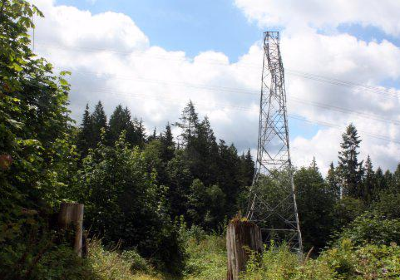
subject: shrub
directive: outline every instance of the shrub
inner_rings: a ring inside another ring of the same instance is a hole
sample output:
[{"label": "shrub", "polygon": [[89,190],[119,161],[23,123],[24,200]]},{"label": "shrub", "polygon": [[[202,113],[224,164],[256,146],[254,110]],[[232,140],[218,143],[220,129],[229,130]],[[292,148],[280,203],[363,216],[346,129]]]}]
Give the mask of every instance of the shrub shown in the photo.
[{"label": "shrub", "polygon": [[347,239],[351,240],[354,245],[362,245],[367,243],[379,245],[389,245],[393,242],[400,243],[400,220],[396,219],[388,219],[380,214],[376,213],[367,213],[357,218],[347,227],[343,231],[340,235],[340,240]]},{"label": "shrub", "polygon": [[186,240],[186,252],[187,254],[186,267],[183,273],[185,279],[210,280],[218,280],[226,278],[226,255],[225,238],[217,235],[208,235],[204,234],[199,227],[192,227],[187,234],[188,238]]},{"label": "shrub", "polygon": [[152,277],[156,277],[155,273],[153,269],[146,260],[141,257],[135,250],[131,250],[120,253],[115,250],[105,250],[101,244],[101,240],[94,239],[89,242],[89,251],[88,260],[100,279],[109,280],[131,280],[141,278],[143,274],[147,274],[146,279],[152,279]]},{"label": "shrub", "polygon": [[329,266],[324,263],[314,260],[302,261],[297,254],[291,252],[286,245],[276,247],[272,245],[263,252],[262,256],[253,255],[248,263],[246,272],[243,276],[243,279],[248,280],[275,279],[273,280],[300,279],[307,280],[311,279],[326,280],[334,279],[334,272]]},{"label": "shrub", "polygon": [[38,219],[30,218],[28,224],[21,224],[19,230],[13,232],[7,231],[1,226],[0,233],[3,237],[0,248],[0,278],[9,280],[14,279],[44,280],[49,279],[68,279],[75,280],[85,279],[89,280],[94,279],[99,279],[88,260],[78,257],[69,244],[65,243],[63,240],[64,233],[50,230],[46,227],[46,223]]},{"label": "shrub", "polygon": [[382,245],[367,244],[361,247],[355,245],[348,239],[342,239],[340,244],[338,246],[323,253],[318,260],[319,262],[323,263],[332,269],[336,275],[334,279],[399,279],[400,273],[400,247],[393,243],[390,246]]}]

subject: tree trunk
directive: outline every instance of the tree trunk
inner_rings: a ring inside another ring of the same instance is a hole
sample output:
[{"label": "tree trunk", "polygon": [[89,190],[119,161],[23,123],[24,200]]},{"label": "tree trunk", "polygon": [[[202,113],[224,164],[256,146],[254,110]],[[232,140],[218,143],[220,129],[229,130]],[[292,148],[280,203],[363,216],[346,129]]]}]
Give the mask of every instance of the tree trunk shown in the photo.
[{"label": "tree trunk", "polygon": [[74,240],[73,245],[74,243],[74,251],[79,255],[77,256],[82,256],[82,243],[83,223],[83,219],[84,205],[76,203],[62,203],[61,205],[60,212],[58,218],[58,224],[60,229],[68,229],[72,225],[75,233]]},{"label": "tree trunk", "polygon": [[238,280],[240,272],[245,271],[246,264],[249,259],[251,252],[261,253],[263,246],[261,234],[261,231],[258,226],[251,222],[246,221],[242,221],[239,219],[233,219],[229,224],[227,230],[227,255],[228,261],[227,280]]}]

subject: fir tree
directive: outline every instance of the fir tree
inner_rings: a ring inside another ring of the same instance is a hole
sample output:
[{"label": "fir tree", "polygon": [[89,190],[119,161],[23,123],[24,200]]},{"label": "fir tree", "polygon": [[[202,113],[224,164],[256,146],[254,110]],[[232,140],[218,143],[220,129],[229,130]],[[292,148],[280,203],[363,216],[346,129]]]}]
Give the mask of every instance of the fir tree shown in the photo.
[{"label": "fir tree", "polygon": [[197,136],[197,130],[199,122],[198,117],[198,115],[195,110],[194,104],[190,100],[189,102],[183,110],[180,118],[180,122],[176,122],[175,125],[183,130],[180,136],[182,139],[182,144],[185,145],[190,145],[191,140],[195,137]]},{"label": "fir tree", "polygon": [[365,175],[363,181],[362,198],[365,202],[369,204],[372,200],[374,194],[375,180],[375,171],[374,173],[372,162],[369,155],[368,154],[367,161],[366,159],[364,170],[365,168]]},{"label": "fir tree", "polygon": [[398,191],[399,193],[400,189],[400,164],[399,164],[396,169],[393,175],[392,182],[391,186],[394,191]]},{"label": "fir tree", "polygon": [[347,128],[345,133],[342,135],[343,141],[341,144],[342,149],[339,153],[339,166],[338,166],[343,185],[343,194],[356,198],[361,198],[361,183],[363,171],[362,162],[359,162],[357,157],[359,153],[357,150],[361,142],[358,135],[357,131],[354,125],[350,124]]},{"label": "fir tree", "polygon": [[83,116],[78,135],[77,146],[79,150],[81,153],[82,158],[86,157],[89,148],[94,148],[95,144],[93,140],[93,124],[91,116],[89,110],[89,106],[87,103],[85,109]]},{"label": "fir tree", "polygon": [[135,131],[134,135],[134,139],[132,141],[134,144],[140,147],[143,147],[145,142],[146,137],[145,128],[143,124],[143,121],[136,118],[134,118],[133,123]]},{"label": "fir tree", "polygon": [[[103,105],[102,105],[101,101],[99,101],[95,108],[95,109],[91,117],[93,125],[92,143],[95,143],[96,146],[101,140],[101,133],[102,129],[104,129],[107,136],[108,132],[107,117],[104,111]],[[90,147],[93,148],[95,147]]]},{"label": "fir tree", "polygon": [[156,140],[158,139],[156,126],[153,131],[153,134],[148,137],[147,142],[152,142],[150,141]]},{"label": "fir tree", "polygon": [[333,162],[331,162],[330,167],[328,171],[327,178],[326,177],[327,185],[327,193],[331,194],[335,199],[335,200],[339,200],[340,198],[341,191],[340,188],[340,181],[337,170],[335,168]]},{"label": "fir tree", "polygon": [[165,132],[160,136],[161,148],[161,157],[164,162],[167,162],[171,160],[174,156],[175,147],[175,143],[173,137],[170,124],[168,123],[166,127]]},{"label": "fir tree", "polygon": [[134,141],[135,137],[135,129],[131,117],[130,111],[126,107],[125,109],[119,104],[115,109],[110,118],[109,123],[109,136],[110,144],[113,145],[119,138],[122,132],[125,131],[126,139],[127,142],[132,145],[135,145]]},{"label": "fir tree", "polygon": [[310,165],[310,168],[314,170],[315,171],[319,171],[319,169],[316,162],[315,156],[314,156],[312,161]]},{"label": "fir tree", "polygon": [[244,186],[251,186],[252,184],[253,179],[255,170],[254,162],[251,155],[250,149],[248,149],[247,153],[242,155],[240,159],[241,161],[241,166],[242,181]]}]

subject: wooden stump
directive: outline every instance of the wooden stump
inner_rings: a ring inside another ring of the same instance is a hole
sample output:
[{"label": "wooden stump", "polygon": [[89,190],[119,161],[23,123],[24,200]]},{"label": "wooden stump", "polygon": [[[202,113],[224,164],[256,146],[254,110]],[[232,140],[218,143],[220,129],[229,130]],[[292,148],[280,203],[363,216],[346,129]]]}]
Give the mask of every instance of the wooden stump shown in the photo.
[{"label": "wooden stump", "polygon": [[262,242],[261,231],[259,227],[253,223],[248,221],[242,221],[239,219],[233,219],[229,224],[227,230],[227,255],[228,259],[227,280],[238,280],[240,272],[245,271],[247,260],[248,262],[251,252],[251,251],[261,253],[263,246]]},{"label": "wooden stump", "polygon": [[80,256],[82,256],[82,243],[83,223],[83,219],[84,205],[76,203],[62,203],[61,205],[60,212],[58,216],[58,224],[60,229],[68,229],[72,225],[74,229],[75,233],[74,240],[74,251]]}]

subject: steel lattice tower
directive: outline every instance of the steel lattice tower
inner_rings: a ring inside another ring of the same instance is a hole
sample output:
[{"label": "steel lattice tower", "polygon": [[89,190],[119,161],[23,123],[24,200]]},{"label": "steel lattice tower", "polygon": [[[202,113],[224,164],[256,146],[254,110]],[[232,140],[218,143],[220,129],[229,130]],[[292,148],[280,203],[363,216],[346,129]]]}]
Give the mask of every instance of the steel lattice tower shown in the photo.
[{"label": "steel lattice tower", "polygon": [[289,142],[288,121],[284,75],[284,70],[279,45],[280,41],[279,32],[264,32],[264,50],[259,122],[258,149],[257,153],[256,170],[253,180],[247,216],[248,219],[257,223],[263,231],[263,235],[267,242],[273,240],[279,243],[285,241],[292,248],[300,253],[302,252],[302,241],[295,195],[292,166],[290,157]]}]

